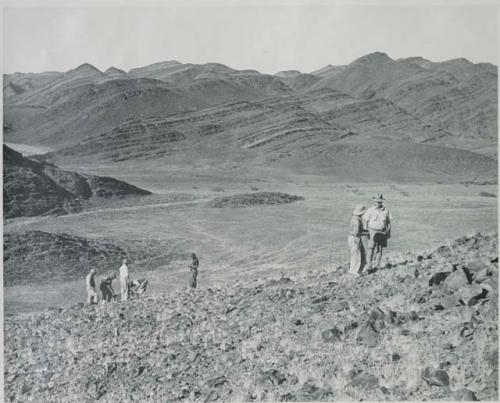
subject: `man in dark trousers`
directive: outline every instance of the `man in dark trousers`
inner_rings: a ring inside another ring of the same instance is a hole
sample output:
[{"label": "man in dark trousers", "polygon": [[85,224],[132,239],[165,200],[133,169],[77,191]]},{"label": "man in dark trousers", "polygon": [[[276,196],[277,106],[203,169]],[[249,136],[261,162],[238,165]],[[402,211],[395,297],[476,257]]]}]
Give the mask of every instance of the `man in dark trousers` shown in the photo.
[{"label": "man in dark trousers", "polygon": [[112,284],[113,280],[117,277],[116,273],[113,273],[112,275],[101,280],[100,285],[100,289],[103,297],[103,301],[109,302],[113,301],[112,300],[116,295],[113,289]]},{"label": "man in dark trousers", "polygon": [[197,285],[197,277],[198,273],[199,261],[195,253],[193,253],[192,256],[192,263],[193,264],[189,265],[191,276],[189,281],[189,285],[191,289],[195,289]]},{"label": "man in dark trousers", "polygon": [[[382,256],[383,248],[387,247],[387,241],[391,235],[391,225],[392,217],[388,209],[382,204],[385,200],[382,193],[378,193],[372,198],[375,205],[367,209],[363,216],[364,221],[369,234],[369,238],[368,247],[370,251],[368,270],[379,268]],[[375,268],[373,267],[374,263],[376,264]]]}]

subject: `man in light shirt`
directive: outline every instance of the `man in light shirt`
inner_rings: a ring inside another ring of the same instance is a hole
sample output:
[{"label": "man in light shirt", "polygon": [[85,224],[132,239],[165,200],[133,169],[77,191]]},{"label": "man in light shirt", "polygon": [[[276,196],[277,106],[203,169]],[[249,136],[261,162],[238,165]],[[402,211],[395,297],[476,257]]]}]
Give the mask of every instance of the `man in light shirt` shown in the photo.
[{"label": "man in light shirt", "polygon": [[121,301],[128,301],[129,283],[128,265],[127,267],[128,260],[127,259],[123,259],[122,265],[120,266],[119,271],[121,290]]},{"label": "man in light shirt", "polygon": [[376,267],[378,268],[381,261],[383,248],[387,246],[387,239],[389,239],[391,234],[391,220],[392,218],[388,209],[383,206],[384,199],[383,194],[379,193],[372,198],[375,204],[366,211],[363,216],[363,220],[368,231],[369,237],[368,247],[370,250],[369,264],[368,269],[373,268],[373,262],[376,261]]}]

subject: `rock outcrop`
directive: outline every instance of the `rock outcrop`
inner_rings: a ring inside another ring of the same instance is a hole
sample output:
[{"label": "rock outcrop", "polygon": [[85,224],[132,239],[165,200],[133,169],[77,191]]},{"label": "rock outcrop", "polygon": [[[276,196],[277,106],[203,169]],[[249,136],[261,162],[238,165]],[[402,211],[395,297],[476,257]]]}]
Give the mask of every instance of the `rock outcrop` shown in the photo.
[{"label": "rock outcrop", "polygon": [[142,196],[151,194],[150,192],[113,178],[89,175],[63,170],[54,165],[26,158],[19,153],[4,145],[3,150],[4,171],[3,176],[3,188],[4,218],[10,218],[24,216],[32,216],[50,214],[63,214],[80,211],[82,207],[82,201],[93,197],[100,198],[106,198],[132,196]]}]

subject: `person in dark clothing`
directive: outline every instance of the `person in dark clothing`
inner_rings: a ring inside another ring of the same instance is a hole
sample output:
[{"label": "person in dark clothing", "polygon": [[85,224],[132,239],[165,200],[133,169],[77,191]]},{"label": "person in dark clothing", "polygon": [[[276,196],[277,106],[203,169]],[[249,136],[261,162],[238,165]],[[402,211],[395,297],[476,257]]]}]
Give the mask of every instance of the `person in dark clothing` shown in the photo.
[{"label": "person in dark clothing", "polygon": [[97,304],[98,302],[98,296],[95,290],[95,277],[96,271],[95,269],[91,269],[89,273],[86,277],[87,300],[87,304]]},{"label": "person in dark clothing", "polygon": [[148,280],[144,278],[140,278],[140,279],[130,281],[129,286],[129,291],[131,296],[135,296],[139,297],[144,295],[146,291],[148,283]]},{"label": "person in dark clothing", "polygon": [[199,261],[195,253],[193,253],[192,256],[192,263],[193,264],[189,265],[191,276],[189,282],[189,287],[193,289],[195,289],[197,285],[197,277],[198,273]]},{"label": "person in dark clothing", "polygon": [[100,285],[100,289],[103,296],[103,301],[110,302],[111,302],[114,297],[116,296],[113,289],[112,284],[113,280],[117,277],[116,273],[113,273],[112,275],[101,280]]}]

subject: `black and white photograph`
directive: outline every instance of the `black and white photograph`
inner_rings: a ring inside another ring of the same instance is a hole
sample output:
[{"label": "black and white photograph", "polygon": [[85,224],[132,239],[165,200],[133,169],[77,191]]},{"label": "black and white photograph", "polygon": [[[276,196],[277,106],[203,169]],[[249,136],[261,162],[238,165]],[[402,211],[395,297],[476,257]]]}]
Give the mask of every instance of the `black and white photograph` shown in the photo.
[{"label": "black and white photograph", "polygon": [[4,0],[2,5],[3,131],[3,332],[3,402],[72,402],[498,401],[498,70],[500,2],[496,1],[412,0],[185,0]]}]

